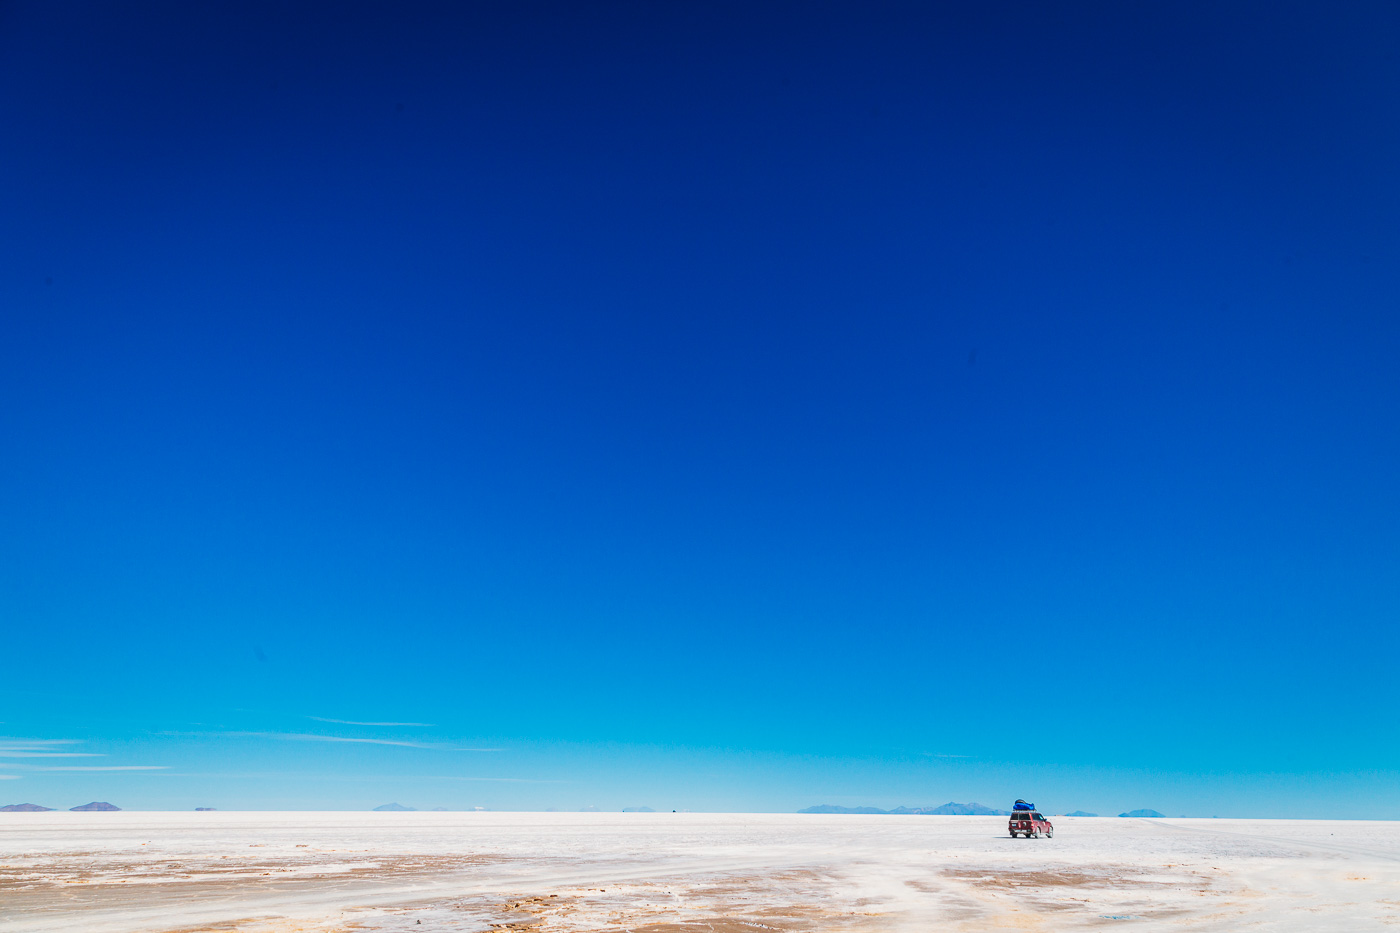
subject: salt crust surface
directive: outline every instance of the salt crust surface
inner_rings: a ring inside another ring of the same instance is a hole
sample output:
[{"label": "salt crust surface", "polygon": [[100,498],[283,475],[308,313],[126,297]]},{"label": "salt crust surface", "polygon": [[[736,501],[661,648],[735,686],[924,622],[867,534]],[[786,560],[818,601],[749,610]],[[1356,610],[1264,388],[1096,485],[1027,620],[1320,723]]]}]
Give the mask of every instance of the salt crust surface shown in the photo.
[{"label": "salt crust surface", "polygon": [[238,930],[253,933],[360,931],[571,933],[609,930],[633,933],[815,933],[819,931],[1074,930],[1116,927],[1209,930],[1392,930],[1400,925],[1400,822],[1058,818],[1054,839],[1011,839],[1000,817],[731,814],[213,812],[125,812],[0,814],[0,933],[153,933]]}]

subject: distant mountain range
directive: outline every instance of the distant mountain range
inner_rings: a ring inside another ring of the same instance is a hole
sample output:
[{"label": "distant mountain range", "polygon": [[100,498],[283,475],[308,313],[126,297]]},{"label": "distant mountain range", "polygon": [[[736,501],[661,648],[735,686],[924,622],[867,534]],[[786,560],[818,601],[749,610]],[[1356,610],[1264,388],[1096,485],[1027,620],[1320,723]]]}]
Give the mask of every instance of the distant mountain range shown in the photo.
[{"label": "distant mountain range", "polygon": [[415,811],[416,808],[404,806],[396,802],[382,805],[373,808],[373,812],[408,812]]},{"label": "distant mountain range", "polygon": [[[0,812],[47,812],[54,809],[30,803],[22,804],[12,804],[0,808]],[[70,808],[71,811],[79,812],[86,811],[118,811],[122,809],[107,802],[95,801],[88,804]]]},{"label": "distant mountain range", "polygon": [[891,810],[885,810],[873,807],[846,807],[831,805],[819,805],[797,811],[801,813],[822,814],[876,814],[899,815],[1009,815],[1009,811],[990,808],[975,802],[965,803],[950,802],[936,807],[920,807],[914,808],[902,806]]},{"label": "distant mountain range", "polygon": [[1063,815],[1070,817],[1097,817],[1099,814],[1076,810]]},{"label": "distant mountain range", "polygon": [[1120,813],[1118,817],[1143,818],[1163,818],[1164,814],[1152,809],[1137,809],[1128,812]]},{"label": "distant mountain range", "polygon": [[818,805],[797,811],[800,813],[817,814],[885,814],[890,811],[872,807],[847,807],[832,805]]}]

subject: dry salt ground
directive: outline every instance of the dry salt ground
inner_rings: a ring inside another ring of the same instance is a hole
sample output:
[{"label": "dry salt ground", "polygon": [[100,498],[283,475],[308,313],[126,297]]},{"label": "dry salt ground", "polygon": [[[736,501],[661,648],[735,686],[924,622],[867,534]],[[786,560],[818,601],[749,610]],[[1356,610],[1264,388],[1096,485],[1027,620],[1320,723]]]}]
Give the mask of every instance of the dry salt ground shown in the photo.
[{"label": "dry salt ground", "polygon": [[1058,818],[1054,839],[1011,839],[1003,818],[876,815],[232,812],[127,812],[115,813],[0,813],[0,933],[193,933],[197,931],[419,933],[565,933],[606,930],[633,933],[757,933],[1133,929],[1366,931],[1400,929],[1400,822]]}]

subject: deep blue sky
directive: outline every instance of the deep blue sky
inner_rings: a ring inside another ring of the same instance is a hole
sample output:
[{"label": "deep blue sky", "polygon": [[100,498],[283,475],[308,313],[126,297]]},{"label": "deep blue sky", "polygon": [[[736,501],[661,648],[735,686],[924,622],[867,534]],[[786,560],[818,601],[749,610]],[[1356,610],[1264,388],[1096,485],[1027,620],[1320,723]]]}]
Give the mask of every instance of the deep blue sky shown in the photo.
[{"label": "deep blue sky", "polygon": [[1400,16],[1393,4],[343,4],[110,4],[11,2],[0,7],[0,623],[0,797],[66,807],[97,797],[132,807],[363,807],[398,798],[424,806],[791,809],[815,803],[921,804],[1025,796],[1051,808],[1309,816],[1371,816],[1370,794],[1400,776],[1394,660],[1400,647],[1400,367]]}]

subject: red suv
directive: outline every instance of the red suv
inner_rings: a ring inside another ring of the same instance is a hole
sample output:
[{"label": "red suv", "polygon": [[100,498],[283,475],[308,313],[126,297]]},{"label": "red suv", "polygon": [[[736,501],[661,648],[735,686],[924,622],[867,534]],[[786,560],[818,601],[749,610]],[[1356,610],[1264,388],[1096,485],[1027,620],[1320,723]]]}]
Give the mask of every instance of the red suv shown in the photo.
[{"label": "red suv", "polygon": [[1053,837],[1053,824],[1036,810],[1018,810],[1012,812],[1009,819],[1009,829],[1011,837],[1015,838],[1019,835],[1038,838],[1042,836]]}]

